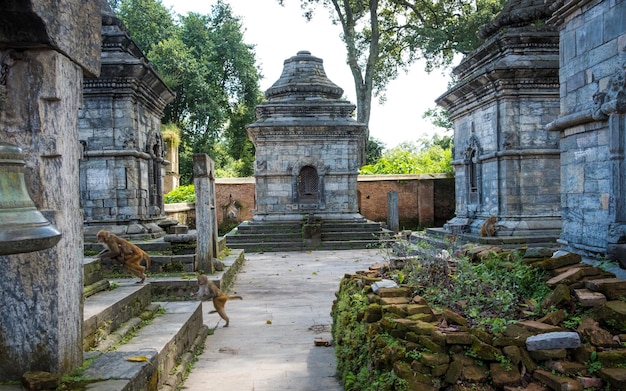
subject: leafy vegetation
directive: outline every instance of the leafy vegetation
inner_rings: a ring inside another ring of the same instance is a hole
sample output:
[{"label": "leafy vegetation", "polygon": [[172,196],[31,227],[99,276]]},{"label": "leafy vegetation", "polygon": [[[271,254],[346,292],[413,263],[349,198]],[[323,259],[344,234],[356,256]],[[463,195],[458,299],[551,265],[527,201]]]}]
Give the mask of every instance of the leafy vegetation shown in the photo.
[{"label": "leafy vegetation", "polygon": [[[492,20],[503,7],[505,0],[391,0],[377,1],[355,0],[300,0],[306,18],[311,19],[320,6],[328,10],[332,21],[342,26],[342,38],[345,44],[348,64],[352,72],[357,100],[357,120],[368,124],[370,118],[372,94],[384,101],[384,94],[387,84],[418,59],[426,59],[426,71],[431,71],[436,68],[449,66],[458,53],[468,53],[479,46],[481,42],[476,34],[480,26]],[[288,0],[277,0],[282,4]]]},{"label": "leafy vegetation", "polygon": [[164,203],[168,204],[173,203],[195,203],[195,189],[194,185],[184,185],[177,188],[169,192],[164,195]]},{"label": "leafy vegetation", "polygon": [[[451,308],[466,318],[475,326],[482,326],[495,332],[501,331],[508,323],[531,313],[539,313],[539,304],[551,291],[549,287],[541,282],[547,279],[546,271],[526,264],[517,252],[498,253],[492,252],[480,262],[473,262],[469,259],[454,259],[430,254],[426,256],[419,256],[407,265],[404,274],[405,283],[415,287],[415,293],[425,298],[430,305]],[[424,249],[416,250],[409,245],[402,251],[408,254],[424,253]]]},{"label": "leafy vegetation", "polygon": [[158,0],[110,0],[111,6],[127,27],[133,39],[165,82],[176,94],[175,100],[165,108],[163,122],[172,124],[181,130],[181,142],[179,147],[181,184],[192,183],[192,153],[206,153],[230,176],[251,176],[254,157],[254,148],[246,133],[245,126],[255,120],[254,109],[262,97],[259,87],[260,72],[256,65],[254,48],[243,41],[243,28],[239,17],[233,15],[230,5],[220,0],[213,6],[210,14],[189,13],[185,15],[175,15]]},{"label": "leafy vegetation", "polygon": [[436,143],[437,139],[430,144],[424,144],[427,148],[419,147],[410,143],[404,143],[394,148],[384,152],[382,156],[375,163],[366,165],[361,168],[360,174],[365,175],[388,174],[405,174],[440,173],[453,174],[453,169],[450,164],[452,160],[452,154],[451,143],[446,149],[441,145]]}]

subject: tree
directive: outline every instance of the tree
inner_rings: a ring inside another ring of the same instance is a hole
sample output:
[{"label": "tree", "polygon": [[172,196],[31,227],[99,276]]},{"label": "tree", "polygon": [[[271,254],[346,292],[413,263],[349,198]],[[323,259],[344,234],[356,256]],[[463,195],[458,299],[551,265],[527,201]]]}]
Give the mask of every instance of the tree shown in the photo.
[{"label": "tree", "polygon": [[441,137],[435,134],[432,140],[423,140],[417,143],[405,142],[396,147],[384,152],[382,156],[375,162],[362,167],[360,173],[363,175],[386,174],[420,174],[425,173],[429,174],[440,173],[444,173],[452,175],[453,171],[451,164],[452,158],[451,141],[451,137],[447,136]]},{"label": "tree", "polygon": [[[300,0],[306,18],[311,19],[317,6],[321,5],[330,11],[333,22],[342,25],[342,38],[346,46],[347,60],[354,80],[357,104],[357,120],[369,124],[372,94],[384,101],[384,93],[387,83],[396,78],[401,70],[406,71],[415,60],[422,58],[426,60],[426,70],[431,72],[434,68],[449,66],[457,53],[468,53],[481,43],[475,33],[481,25],[491,20],[501,9],[506,0]],[[287,0],[277,0],[282,4]]]},{"label": "tree", "polygon": [[375,138],[369,137],[368,141],[366,149],[367,149],[366,154],[366,160],[365,164],[374,164],[382,155],[385,145],[383,142]]},{"label": "tree", "polygon": [[169,10],[158,0],[118,0],[118,16],[123,20],[131,35],[167,85],[176,92],[175,100],[166,107],[163,122],[172,122],[182,129],[181,136],[182,141],[179,147],[181,184],[192,183],[192,153],[208,153],[218,166],[229,165],[223,172],[240,176],[251,175],[254,158],[254,147],[248,139],[245,126],[255,120],[254,109],[262,97],[259,86],[260,73],[256,65],[254,47],[244,43],[241,20],[233,14],[230,6],[221,0],[212,6],[210,15],[194,13],[178,16],[176,21]]}]

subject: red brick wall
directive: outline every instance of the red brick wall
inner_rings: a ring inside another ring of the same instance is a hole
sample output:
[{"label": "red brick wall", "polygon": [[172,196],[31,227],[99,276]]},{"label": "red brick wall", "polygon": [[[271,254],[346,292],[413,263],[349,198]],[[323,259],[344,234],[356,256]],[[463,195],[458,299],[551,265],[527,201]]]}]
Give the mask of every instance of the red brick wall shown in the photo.
[{"label": "red brick wall", "polygon": [[445,222],[454,216],[455,201],[454,186],[454,178],[450,178],[443,175],[433,175],[422,174],[418,175],[375,175],[359,176],[358,181],[359,201],[360,213],[369,220],[383,222],[387,221],[388,192],[398,192],[399,229],[414,229],[421,227],[443,226]]},{"label": "red brick wall", "polygon": [[[398,192],[398,201],[400,229],[414,229],[421,227],[443,226],[446,221],[454,217],[455,200],[454,185],[454,178],[450,178],[443,175],[420,175],[392,175],[358,176],[359,207],[361,215],[372,221],[387,222],[387,198],[390,191]],[[216,206],[218,225],[223,223],[225,216],[225,210],[229,204],[231,199],[237,203],[238,211],[238,217],[240,221],[250,220],[254,215],[255,197],[255,183],[254,178],[216,178]]]}]

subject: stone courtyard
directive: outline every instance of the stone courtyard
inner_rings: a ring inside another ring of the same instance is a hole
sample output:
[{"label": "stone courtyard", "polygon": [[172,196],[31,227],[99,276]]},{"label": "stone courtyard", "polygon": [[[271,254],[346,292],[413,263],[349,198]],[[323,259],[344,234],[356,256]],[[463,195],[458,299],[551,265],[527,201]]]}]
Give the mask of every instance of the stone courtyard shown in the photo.
[{"label": "stone courtyard", "polygon": [[[23,205],[54,233],[54,240],[39,242],[35,252],[10,228],[21,219],[14,217],[2,227],[4,278],[0,288],[0,379],[56,389],[59,377],[90,363],[91,367],[83,373],[91,389],[175,389],[209,332],[201,302],[169,300],[175,297],[192,297],[194,277],[159,280],[140,286],[103,277],[102,263],[84,256],[86,232],[104,227],[157,242],[171,252],[171,243],[157,239],[164,235],[163,178],[168,164],[160,131],[160,115],[173,94],[151,68],[106,3],[65,0],[56,3],[28,0],[0,6],[0,138],[7,178],[17,177],[25,191],[18,203],[2,193],[3,206],[12,213],[21,213]],[[541,240],[581,260],[611,259],[626,267],[626,209],[623,205],[624,189],[626,106],[626,1],[510,0],[496,19],[479,31],[485,44],[467,56],[455,70],[460,82],[437,99],[454,120],[456,201],[455,217],[434,234],[449,239],[527,246]],[[268,101],[258,107],[258,120],[247,129],[256,146],[257,209],[254,220],[259,222],[296,220],[315,249],[319,219],[365,223],[358,214],[356,180],[367,140],[367,128],[350,117],[353,105],[340,99],[342,91],[325,77],[319,59],[304,50],[285,62],[285,77],[267,92]],[[211,161],[196,175],[208,184],[199,243],[192,258],[192,272],[213,267],[213,259],[223,257],[224,270],[213,277],[228,292],[245,259],[243,251],[230,251],[224,238],[216,238],[214,193],[210,191]],[[624,281],[598,272],[602,284],[586,274],[592,267],[575,263],[555,266],[555,287],[576,295],[581,283],[591,293],[575,297],[583,305],[601,292],[608,301],[600,306],[613,313],[613,321],[622,326]],[[625,374],[601,345],[593,344],[609,373],[604,379],[612,390],[623,389]],[[556,378],[548,370],[536,369],[537,378],[551,390],[582,388],[581,384]],[[308,86],[293,89],[287,77],[302,70],[310,77]],[[493,235],[479,236],[482,224],[493,216],[497,221]],[[146,321],[152,326],[121,345],[126,335]],[[604,334],[593,325],[577,333],[587,339]],[[334,145],[317,148],[322,132],[330,137]],[[314,270],[298,284],[311,284],[322,271]],[[139,79],[117,72],[117,60]],[[261,327],[270,327],[275,321],[265,314],[266,319]],[[235,321],[238,302],[229,304]],[[231,345],[218,353],[237,353]],[[284,160],[271,158],[277,149]],[[293,143],[293,137],[302,137],[303,144]]]}]

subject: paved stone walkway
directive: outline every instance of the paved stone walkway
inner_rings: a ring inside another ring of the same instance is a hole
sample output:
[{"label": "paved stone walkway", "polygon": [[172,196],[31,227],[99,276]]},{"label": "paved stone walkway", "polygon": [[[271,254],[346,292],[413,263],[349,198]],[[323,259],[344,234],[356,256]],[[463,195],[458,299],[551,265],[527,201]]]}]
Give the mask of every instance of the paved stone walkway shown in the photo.
[{"label": "paved stone walkway", "polygon": [[203,315],[206,324],[210,327],[218,326],[213,335],[207,337],[204,353],[200,355],[183,387],[184,390],[239,391],[266,391],[287,390],[310,391],[334,391],[343,389],[336,375],[336,364],[333,347],[318,347],[313,344],[316,337],[331,340],[330,328],[332,321],[330,315],[331,307],[340,281],[344,274],[366,269],[372,264],[385,259],[377,249],[365,250],[294,252],[259,253],[245,254],[245,262],[230,293],[242,295],[245,300],[233,300],[228,302],[226,309],[230,319],[230,327],[223,328],[223,323],[217,314],[207,314],[213,307],[210,301],[204,303]]}]

